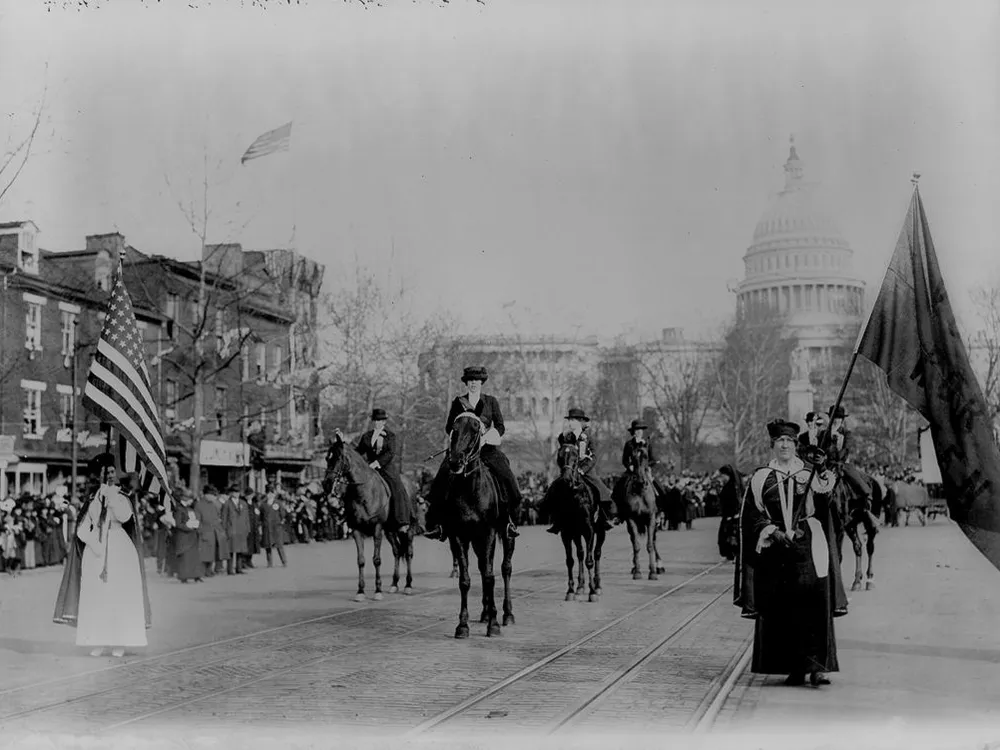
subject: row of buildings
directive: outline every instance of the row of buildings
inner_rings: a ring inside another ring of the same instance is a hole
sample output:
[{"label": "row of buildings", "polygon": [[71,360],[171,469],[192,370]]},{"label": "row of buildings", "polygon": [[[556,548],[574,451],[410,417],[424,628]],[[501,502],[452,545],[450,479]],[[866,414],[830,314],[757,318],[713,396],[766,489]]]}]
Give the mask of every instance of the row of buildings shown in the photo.
[{"label": "row of buildings", "polygon": [[54,253],[38,246],[38,228],[31,220],[0,224],[0,271],[3,275],[0,330],[0,495],[46,492],[61,484],[72,485],[74,465],[79,478],[88,459],[106,447],[105,427],[83,407],[81,394],[103,322],[113,272],[120,260],[145,346],[153,393],[158,403],[172,480],[188,484],[260,486],[267,478],[295,481],[313,474],[319,426],[319,396],[315,373],[317,302],[325,268],[291,250],[244,251],[238,244],[205,246],[201,261],[187,262],[141,252],[118,233],[86,236],[84,249]]}]

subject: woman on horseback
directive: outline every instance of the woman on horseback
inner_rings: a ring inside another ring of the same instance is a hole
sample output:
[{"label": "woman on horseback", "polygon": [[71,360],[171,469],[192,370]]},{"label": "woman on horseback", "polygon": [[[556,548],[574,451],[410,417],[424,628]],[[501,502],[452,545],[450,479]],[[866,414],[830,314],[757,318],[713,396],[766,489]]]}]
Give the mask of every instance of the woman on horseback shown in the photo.
[{"label": "woman on horseback", "polygon": [[[645,432],[649,427],[640,420],[633,420],[629,429],[630,437],[623,445],[622,464],[626,471],[631,473],[636,465],[635,454],[641,449],[645,448],[648,464],[651,469],[659,463],[654,450],[652,439],[646,437]],[[620,505],[624,499],[624,495],[629,477],[627,473],[616,482],[612,495],[616,505]],[[658,498],[664,496],[664,489],[650,471],[652,483]]]},{"label": "woman on horseback", "polygon": [[[464,412],[472,412],[483,422],[484,430],[481,444],[480,459],[490,470],[499,483],[505,502],[501,504],[500,513],[506,516],[508,536],[515,537],[519,535],[513,520],[518,517],[521,503],[521,493],[506,456],[499,448],[505,428],[499,403],[495,397],[482,393],[482,387],[488,379],[488,373],[485,367],[466,367],[463,372],[462,380],[469,392],[453,400],[445,428],[446,433],[450,435],[456,418]],[[424,535],[429,538],[443,541],[447,538],[438,515],[443,512],[442,504],[447,492],[449,479],[448,458],[446,455],[433,481],[427,499],[426,525],[428,530]]]},{"label": "woman on horseback", "polygon": [[743,616],[756,620],[751,671],[759,674],[787,674],[786,685],[803,685],[808,672],[812,686],[830,684],[825,674],[839,670],[832,618],[846,613],[846,595],[835,571],[841,563],[833,542],[830,518],[830,493],[835,482],[826,473],[813,476],[810,469],[796,454],[798,425],[778,419],[767,425],[773,452],[773,460],[753,473],[740,510],[740,547],[737,560],[735,604],[743,608]]},{"label": "woman on horseback", "polygon": [[[578,470],[583,481],[591,491],[601,511],[599,519],[605,530],[612,528],[611,519],[616,518],[609,490],[593,472],[596,465],[596,451],[595,444],[585,424],[590,421],[583,410],[578,408],[571,408],[566,418],[568,422],[568,429],[557,437],[560,447],[566,444],[577,445],[579,453]],[[561,533],[559,508],[553,506],[558,502],[554,499],[559,496],[559,482],[555,481],[549,487],[538,509],[550,516],[553,525],[547,531],[557,535]]]}]

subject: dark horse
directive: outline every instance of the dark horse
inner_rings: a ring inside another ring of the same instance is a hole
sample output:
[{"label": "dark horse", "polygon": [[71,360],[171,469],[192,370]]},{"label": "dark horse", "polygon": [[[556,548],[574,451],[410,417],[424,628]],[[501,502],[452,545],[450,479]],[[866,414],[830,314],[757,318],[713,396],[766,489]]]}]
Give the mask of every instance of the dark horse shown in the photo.
[{"label": "dark horse", "polygon": [[[859,591],[862,587],[862,580],[865,579],[865,590],[874,589],[873,559],[875,548],[874,539],[878,532],[872,515],[865,510],[863,498],[857,496],[843,480],[842,475],[838,472],[832,495],[832,499],[840,517],[840,522],[836,531],[836,540],[838,551],[842,554],[845,536],[850,539],[856,558],[856,569],[851,591]],[[872,512],[877,515],[882,512],[883,499],[881,487],[873,478],[867,476],[872,488]],[[863,552],[867,552],[868,562],[866,574],[862,573]],[[858,528],[864,528],[865,540],[863,544]]]},{"label": "dark horse", "polygon": [[[400,560],[405,559],[407,572],[404,594],[412,594],[412,565],[414,528],[412,523],[404,533],[385,527],[389,518],[390,502],[389,488],[384,479],[352,448],[346,444],[338,430],[326,456],[327,468],[323,483],[325,493],[341,499],[344,505],[345,520],[352,533],[357,548],[358,588],[355,601],[365,601],[364,556],[364,537],[372,537],[374,541],[373,562],[375,570],[375,593],[373,598],[377,601],[382,599],[382,585],[380,569],[383,535],[388,539],[394,558],[394,570],[390,593],[397,593],[400,576]],[[404,490],[412,498],[415,487],[408,477],[402,477]]]},{"label": "dark horse", "polygon": [[656,547],[657,517],[657,504],[652,476],[648,461],[648,454],[644,446],[633,451],[634,466],[625,474],[623,498],[618,509],[619,516],[626,524],[633,547],[633,561],[632,574],[634,581],[642,578],[639,562],[639,538],[645,533],[647,550],[649,558],[648,580],[658,580],[658,574],[665,571]]},{"label": "dark horse", "polygon": [[[565,601],[573,601],[583,596],[585,566],[589,577],[589,602],[598,601],[601,593],[600,560],[606,532],[597,522],[597,504],[589,487],[581,480],[577,469],[579,461],[579,451],[578,446],[566,443],[560,447],[556,460],[561,471],[557,490],[563,497],[557,502],[560,509],[561,535],[565,551],[568,576],[568,588]],[[575,544],[578,564],[578,579],[575,586],[573,571],[574,566],[573,549]]]},{"label": "dark horse", "polygon": [[469,638],[468,594],[471,586],[469,566],[470,543],[478,560],[482,583],[483,608],[479,622],[487,623],[487,636],[501,635],[494,595],[495,582],[494,559],[498,537],[502,542],[503,554],[501,569],[504,585],[503,626],[511,625],[515,622],[510,595],[510,586],[514,541],[506,533],[506,521],[500,514],[501,493],[498,483],[480,457],[481,441],[485,429],[482,421],[474,413],[466,412],[456,416],[451,436],[448,461],[450,476],[445,500],[447,512],[442,514],[444,521],[443,525],[453,553],[458,558],[461,607],[455,638]]}]

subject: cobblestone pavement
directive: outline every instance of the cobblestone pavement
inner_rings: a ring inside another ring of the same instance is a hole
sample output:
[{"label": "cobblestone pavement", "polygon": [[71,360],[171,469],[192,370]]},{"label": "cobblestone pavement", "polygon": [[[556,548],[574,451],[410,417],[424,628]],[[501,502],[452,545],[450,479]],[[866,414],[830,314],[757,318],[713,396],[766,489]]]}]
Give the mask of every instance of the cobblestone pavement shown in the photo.
[{"label": "cobblestone pavement", "polygon": [[342,542],[290,547],[291,566],[185,585],[152,577],[154,624],[147,651],[122,662],[78,656],[71,629],[46,625],[60,574],[42,571],[4,583],[2,610],[15,611],[15,634],[0,643],[4,655],[12,657],[0,695],[0,727],[8,738],[26,732],[103,733],[109,740],[123,736],[155,737],[180,730],[210,734],[226,727],[267,730],[333,725],[370,736],[446,737],[450,734],[589,731],[627,721],[630,727],[685,729],[696,721],[751,631],[731,605],[732,566],[717,557],[714,520],[705,520],[695,530],[661,533],[659,545],[666,571],[655,581],[633,581],[629,574],[631,551],[624,530],[614,531],[605,550],[601,601],[564,601],[566,572],[560,542],[539,527],[523,529],[515,557],[513,588],[516,622],[496,638],[485,638],[485,625],[478,624],[478,574],[473,574],[471,639],[454,640],[458,606],[457,582],[449,580],[450,556],[445,545],[418,540],[415,595],[387,594],[382,602],[352,603],[356,573],[353,544]]}]

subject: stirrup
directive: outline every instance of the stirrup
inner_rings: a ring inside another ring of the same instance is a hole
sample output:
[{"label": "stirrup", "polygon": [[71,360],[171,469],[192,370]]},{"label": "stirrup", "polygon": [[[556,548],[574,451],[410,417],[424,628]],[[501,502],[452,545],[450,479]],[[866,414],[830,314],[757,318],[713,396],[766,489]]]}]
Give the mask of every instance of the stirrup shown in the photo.
[{"label": "stirrup", "polygon": [[508,521],[506,528],[507,535],[511,538],[515,538],[519,536],[519,533],[516,527],[512,521]]}]

